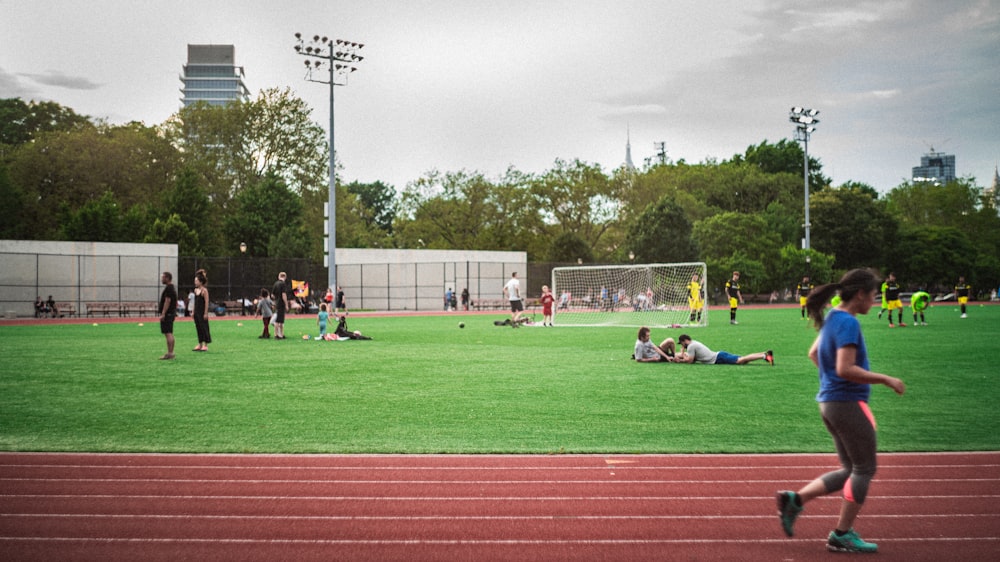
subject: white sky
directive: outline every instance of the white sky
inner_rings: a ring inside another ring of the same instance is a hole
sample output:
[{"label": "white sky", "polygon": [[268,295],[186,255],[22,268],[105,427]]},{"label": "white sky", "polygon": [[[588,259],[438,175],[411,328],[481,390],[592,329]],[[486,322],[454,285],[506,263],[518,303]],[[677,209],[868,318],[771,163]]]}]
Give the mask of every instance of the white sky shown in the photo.
[{"label": "white sky", "polygon": [[957,173],[988,187],[1000,157],[1000,0],[829,0],[817,3],[792,0],[479,1],[443,0],[268,1],[252,0],[46,1],[0,0],[0,96],[55,101],[80,113],[119,123],[135,120],[157,125],[179,109],[180,76],[189,44],[233,44],[252,94],[269,87],[290,87],[314,108],[313,119],[325,127],[328,122],[328,87],[303,80],[302,58],[293,51],[295,31],[363,42],[365,59],[346,87],[336,88],[336,147],[346,181],[384,181],[399,190],[428,171],[479,171],[496,178],[510,166],[532,174],[550,169],[557,158],[598,163],[607,173],[624,162],[626,129],[630,129],[633,160],[640,166],[662,140],[672,160],[727,159],[754,144],[794,137],[787,110],[794,104],[821,110],[821,122],[808,147],[835,184],[858,180],[884,192],[904,181],[930,148],[956,155]]}]

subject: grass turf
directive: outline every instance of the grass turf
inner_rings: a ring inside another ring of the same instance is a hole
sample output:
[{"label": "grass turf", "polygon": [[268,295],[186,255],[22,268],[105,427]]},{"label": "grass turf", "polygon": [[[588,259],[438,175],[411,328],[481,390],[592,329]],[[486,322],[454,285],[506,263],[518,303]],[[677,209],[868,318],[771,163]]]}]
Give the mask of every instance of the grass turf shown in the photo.
[{"label": "grass turf", "polygon": [[[300,334],[316,332],[315,319],[297,317],[287,322],[288,341],[260,341],[258,320],[215,319],[210,323],[214,341],[208,353],[192,353],[196,334],[189,320],[176,323],[177,360],[157,361],[166,348],[155,319],[120,323],[0,326],[0,451],[333,453],[587,453],[826,452],[833,450],[814,403],[818,376],[805,354],[816,333],[794,308],[742,308],[739,326],[728,325],[728,310],[712,310],[708,328],[685,330],[711,347],[739,354],[775,349],[776,367],[759,361],[743,366],[637,364],[630,360],[635,328],[503,328],[492,325],[503,314],[351,318],[351,326],[375,337],[373,341],[325,342],[303,341]],[[958,319],[957,306],[933,306],[927,315],[931,326],[889,329],[886,320],[876,320],[877,309],[862,320],[874,370],[903,378],[909,389],[901,398],[885,387],[874,387],[871,403],[879,423],[880,451],[997,450],[1000,446],[1000,409],[996,408],[999,306],[971,307],[969,319]],[[653,329],[654,342],[686,331]]]}]

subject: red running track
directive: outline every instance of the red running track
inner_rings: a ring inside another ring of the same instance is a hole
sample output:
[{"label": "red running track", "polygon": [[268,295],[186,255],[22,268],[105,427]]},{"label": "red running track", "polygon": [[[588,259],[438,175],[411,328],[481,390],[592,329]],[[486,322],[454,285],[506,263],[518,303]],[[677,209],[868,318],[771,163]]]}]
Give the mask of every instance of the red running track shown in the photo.
[{"label": "red running track", "polygon": [[[825,537],[835,524],[840,499],[831,496],[811,502],[797,524],[795,538],[786,538],[780,529],[773,496],[776,489],[795,488],[837,464],[834,455],[481,455],[158,455],[0,453],[0,560],[380,560],[538,560],[811,560],[826,556]],[[1000,560],[1000,452],[981,453],[881,454],[879,471],[857,527],[864,538],[879,544],[878,560]]]}]

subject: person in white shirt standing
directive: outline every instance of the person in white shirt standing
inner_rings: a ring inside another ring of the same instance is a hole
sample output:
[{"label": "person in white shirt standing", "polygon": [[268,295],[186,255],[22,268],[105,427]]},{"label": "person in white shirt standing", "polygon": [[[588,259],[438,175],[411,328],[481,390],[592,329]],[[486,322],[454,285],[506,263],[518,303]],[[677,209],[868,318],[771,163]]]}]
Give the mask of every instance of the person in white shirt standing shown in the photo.
[{"label": "person in white shirt standing", "polygon": [[517,272],[513,272],[511,278],[504,287],[503,291],[504,295],[509,301],[511,309],[511,318],[512,326],[516,328],[520,326],[519,321],[524,309],[522,300],[520,294],[520,284],[517,278]]}]

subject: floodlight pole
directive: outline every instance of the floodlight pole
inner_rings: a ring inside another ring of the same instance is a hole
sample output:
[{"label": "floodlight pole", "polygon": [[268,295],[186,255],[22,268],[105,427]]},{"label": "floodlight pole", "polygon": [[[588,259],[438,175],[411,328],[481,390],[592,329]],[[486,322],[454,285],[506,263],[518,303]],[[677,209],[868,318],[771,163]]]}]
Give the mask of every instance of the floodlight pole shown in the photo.
[{"label": "floodlight pole", "polygon": [[809,178],[808,144],[811,133],[815,131],[819,120],[815,118],[819,111],[800,107],[792,107],[789,116],[789,120],[796,125],[795,140],[803,143],[804,159],[804,234],[803,249],[808,251],[811,247],[810,234],[810,201]]},{"label": "floodlight pole", "polygon": [[[328,195],[325,256],[328,269],[328,287],[337,290],[336,271],[336,198],[334,120],[334,86],[347,85],[347,76],[358,69],[351,65],[364,59],[356,53],[365,46],[359,43],[340,39],[335,40],[315,35],[309,43],[304,40],[301,33],[295,33],[297,42],[293,48],[298,54],[315,59],[311,61],[307,58],[304,62],[306,70],[305,80],[329,85],[329,164]],[[329,73],[329,78],[315,78],[312,73],[321,69],[325,64]]]}]

